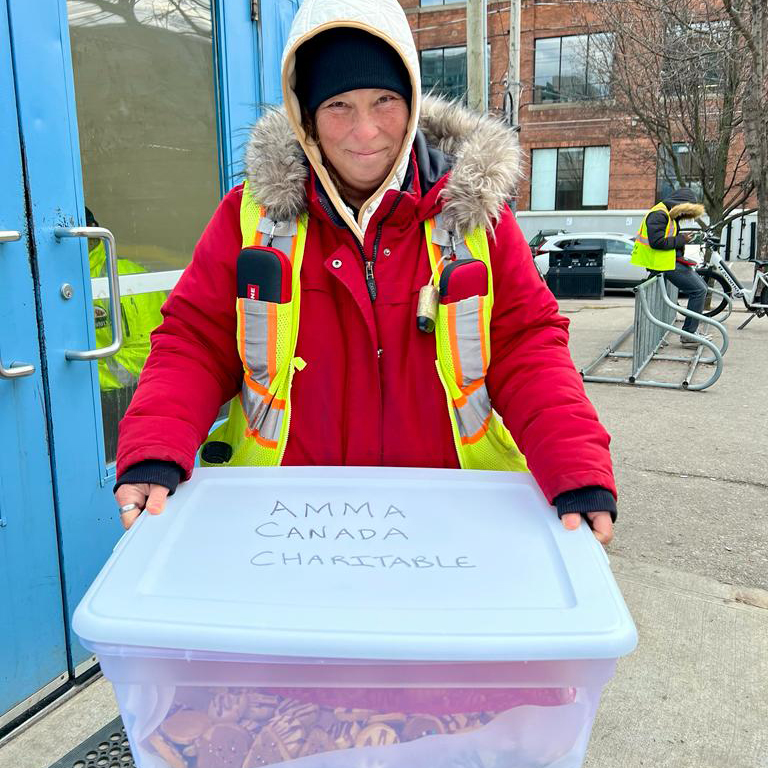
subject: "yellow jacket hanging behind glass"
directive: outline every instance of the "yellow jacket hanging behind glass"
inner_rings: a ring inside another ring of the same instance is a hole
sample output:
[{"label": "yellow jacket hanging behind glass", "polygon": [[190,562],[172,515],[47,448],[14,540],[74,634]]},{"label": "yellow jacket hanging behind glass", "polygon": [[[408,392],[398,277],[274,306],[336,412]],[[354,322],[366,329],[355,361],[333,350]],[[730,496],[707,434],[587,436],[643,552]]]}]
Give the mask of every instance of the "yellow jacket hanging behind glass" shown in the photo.
[{"label": "yellow jacket hanging behind glass", "polygon": [[[114,356],[97,361],[100,390],[120,389],[136,383],[150,350],[150,334],[162,321],[160,310],[167,296],[164,292],[157,291],[123,297],[121,301],[124,340],[123,345]],[[109,346],[112,338],[111,322],[108,300],[94,300],[95,344],[99,347]],[[91,240],[93,247],[89,249],[90,278],[102,277],[105,273],[106,254],[103,242],[99,240]],[[137,263],[126,259],[118,259],[118,275],[143,273],[147,270]]]}]

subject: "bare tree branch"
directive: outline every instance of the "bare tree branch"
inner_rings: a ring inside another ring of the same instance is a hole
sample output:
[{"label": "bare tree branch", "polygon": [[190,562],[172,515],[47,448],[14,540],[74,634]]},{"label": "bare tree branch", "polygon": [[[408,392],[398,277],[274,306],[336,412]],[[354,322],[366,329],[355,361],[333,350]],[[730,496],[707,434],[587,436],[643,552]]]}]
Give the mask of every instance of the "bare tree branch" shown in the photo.
[{"label": "bare tree branch", "polygon": [[86,0],[89,4],[97,7],[98,9],[116,16],[130,23],[138,23],[135,13],[136,0]]},{"label": "bare tree branch", "polygon": [[732,23],[736,28],[750,49],[753,56],[757,58],[759,54],[757,49],[756,42],[742,20],[741,13],[734,9],[732,0],[723,0],[723,5]]},{"label": "bare tree branch", "polygon": [[[698,0],[635,0],[624,2],[590,4],[583,17],[583,23],[590,33],[608,32],[613,44],[613,58],[606,57],[610,67],[602,76],[611,83],[612,100],[611,109],[616,115],[629,114],[635,122],[623,131],[628,135],[645,134],[658,149],[658,179],[674,185],[698,184],[711,221],[722,218],[723,206],[742,196],[741,178],[745,175],[744,153],[737,150],[743,119],[741,113],[746,80],[745,56],[727,16],[720,7],[707,5]],[[687,150],[684,159],[678,150],[681,146]]]}]

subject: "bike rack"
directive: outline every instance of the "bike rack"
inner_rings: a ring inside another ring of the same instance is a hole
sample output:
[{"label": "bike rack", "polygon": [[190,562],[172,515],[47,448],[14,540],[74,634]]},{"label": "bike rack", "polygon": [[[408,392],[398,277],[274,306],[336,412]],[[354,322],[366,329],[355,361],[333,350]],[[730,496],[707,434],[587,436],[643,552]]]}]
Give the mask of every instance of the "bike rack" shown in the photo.
[{"label": "bike rack", "polygon": [[[722,323],[679,306],[676,302],[677,290],[673,285],[668,291],[663,275],[655,275],[635,288],[636,298],[634,323],[623,332],[580,373],[584,381],[603,383],[614,383],[679,389],[702,390],[714,384],[722,373],[723,357],[729,346],[728,332]],[[687,362],[687,371],[679,383],[641,379],[640,376],[650,361]],[[716,328],[723,338],[721,347],[699,335],[687,332],[673,325],[677,314],[698,318],[700,323],[705,323]],[[659,354],[660,350],[668,344],[667,337],[670,333],[699,342],[693,357]],[[631,374],[625,377],[598,376],[591,373],[608,358],[632,360]],[[693,384],[692,379],[699,364],[714,364],[715,369],[710,377],[703,382]],[[632,340],[632,352],[618,350],[631,335]],[[703,357],[704,347],[712,352],[711,356]]]}]

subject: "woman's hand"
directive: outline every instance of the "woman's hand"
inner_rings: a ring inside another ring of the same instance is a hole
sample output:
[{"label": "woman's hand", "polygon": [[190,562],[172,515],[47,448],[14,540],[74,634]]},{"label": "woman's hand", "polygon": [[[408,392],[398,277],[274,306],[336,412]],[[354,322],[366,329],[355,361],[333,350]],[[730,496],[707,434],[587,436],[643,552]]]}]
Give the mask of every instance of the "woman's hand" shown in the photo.
[{"label": "woman's hand", "polygon": [[119,515],[124,528],[128,530],[136,519],[144,509],[151,514],[159,514],[163,511],[169,491],[165,486],[156,484],[144,483],[140,484],[123,484],[115,491],[115,498],[119,508],[134,503],[136,507]]},{"label": "woman's hand", "polygon": [[[604,545],[608,544],[613,538],[613,523],[609,512],[596,511],[587,513],[588,522],[597,540]],[[563,515],[561,519],[565,528],[569,530],[574,530],[578,528],[580,524],[582,515],[579,513],[568,513]]]}]

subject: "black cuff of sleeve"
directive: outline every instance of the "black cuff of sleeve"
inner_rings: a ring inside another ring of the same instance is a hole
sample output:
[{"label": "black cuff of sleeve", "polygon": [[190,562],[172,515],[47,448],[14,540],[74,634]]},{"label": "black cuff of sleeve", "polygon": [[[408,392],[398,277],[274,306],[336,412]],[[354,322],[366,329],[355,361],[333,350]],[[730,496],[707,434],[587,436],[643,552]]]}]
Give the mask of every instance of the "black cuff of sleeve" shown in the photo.
[{"label": "black cuff of sleeve", "polygon": [[174,493],[184,474],[183,469],[175,462],[156,460],[145,460],[131,466],[118,478],[113,489],[113,493],[120,486],[124,484],[132,484],[147,483],[158,484],[168,488],[170,496]]},{"label": "black cuff of sleeve", "polygon": [[557,496],[554,501],[559,518],[568,513],[579,513],[584,516],[587,512],[604,511],[610,512],[612,521],[616,522],[617,514],[616,501],[612,493],[606,489],[598,486],[590,486],[565,492]]}]

